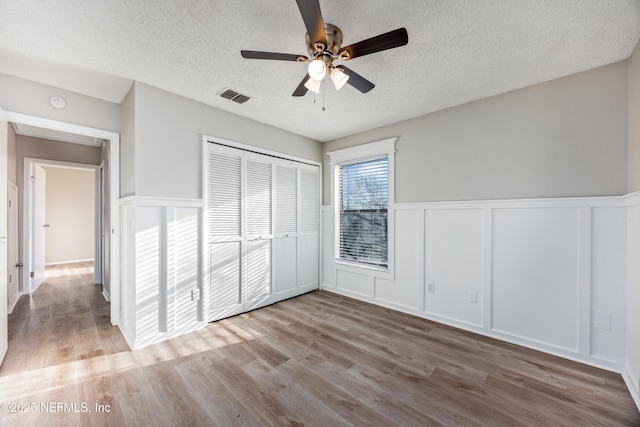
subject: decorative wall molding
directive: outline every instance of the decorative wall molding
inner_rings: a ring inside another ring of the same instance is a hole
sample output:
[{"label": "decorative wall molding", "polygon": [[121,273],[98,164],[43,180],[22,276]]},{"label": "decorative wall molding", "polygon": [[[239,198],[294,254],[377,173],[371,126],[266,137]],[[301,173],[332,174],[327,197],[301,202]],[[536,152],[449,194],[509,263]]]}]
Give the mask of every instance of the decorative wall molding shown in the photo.
[{"label": "decorative wall molding", "polygon": [[201,199],[190,199],[168,198],[163,198],[143,196],[127,196],[119,199],[119,203],[121,207],[136,206],[152,206],[161,207],[165,206],[180,207],[187,207],[200,208],[204,207],[204,201]]},{"label": "decorative wall molding", "polygon": [[[396,232],[396,280],[384,280],[362,271],[359,277],[347,276],[328,251],[324,250],[323,269],[323,289],[419,316],[428,319],[620,373],[625,362],[626,277],[618,267],[626,264],[626,208],[629,198],[613,196],[456,202],[395,203],[396,221],[392,226]],[[333,248],[332,223],[335,215],[331,205],[322,206],[325,247]]]},{"label": "decorative wall molding", "polygon": [[625,201],[626,206],[635,206],[640,205],[640,191],[630,193],[624,196],[623,197],[624,203]]},{"label": "decorative wall molding", "polygon": [[[568,207],[574,208],[587,207],[621,207],[625,206],[625,199],[632,195],[625,196],[608,196],[586,197],[548,198],[522,199],[475,200],[467,201],[455,201],[413,202],[395,203],[396,210],[409,209],[453,209],[478,208],[513,208]],[[636,194],[640,201],[640,192],[632,194]]]},{"label": "decorative wall molding", "polygon": [[133,196],[120,199],[122,225],[122,246],[123,320],[120,326],[131,349],[139,348],[205,327],[202,312],[202,216],[203,204],[201,200],[140,197]]}]

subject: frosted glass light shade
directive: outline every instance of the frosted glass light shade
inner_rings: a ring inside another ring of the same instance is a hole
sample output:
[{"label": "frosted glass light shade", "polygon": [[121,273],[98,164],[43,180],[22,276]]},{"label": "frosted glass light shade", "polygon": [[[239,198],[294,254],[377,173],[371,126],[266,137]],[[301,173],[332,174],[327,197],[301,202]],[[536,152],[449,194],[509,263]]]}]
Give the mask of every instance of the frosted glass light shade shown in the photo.
[{"label": "frosted glass light shade", "polygon": [[330,77],[336,89],[337,90],[341,89],[347,82],[349,80],[349,76],[337,68],[334,68],[330,73]]},{"label": "frosted glass light shade", "polygon": [[308,66],[308,73],[312,80],[322,80],[326,75],[326,67],[323,61],[317,59],[310,62]]},{"label": "frosted glass light shade", "polygon": [[304,85],[307,89],[317,94],[321,93],[320,92],[320,85],[321,81],[317,81],[310,78],[307,81]]}]

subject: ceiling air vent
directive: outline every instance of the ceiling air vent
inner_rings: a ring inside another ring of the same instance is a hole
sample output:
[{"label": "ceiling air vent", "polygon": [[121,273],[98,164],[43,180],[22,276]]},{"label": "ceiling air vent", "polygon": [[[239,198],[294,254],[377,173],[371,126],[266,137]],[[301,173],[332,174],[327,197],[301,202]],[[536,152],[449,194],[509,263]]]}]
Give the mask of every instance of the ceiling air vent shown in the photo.
[{"label": "ceiling air vent", "polygon": [[244,103],[250,99],[250,97],[239,93],[230,89],[226,88],[218,94],[222,97],[231,100],[240,104]]}]

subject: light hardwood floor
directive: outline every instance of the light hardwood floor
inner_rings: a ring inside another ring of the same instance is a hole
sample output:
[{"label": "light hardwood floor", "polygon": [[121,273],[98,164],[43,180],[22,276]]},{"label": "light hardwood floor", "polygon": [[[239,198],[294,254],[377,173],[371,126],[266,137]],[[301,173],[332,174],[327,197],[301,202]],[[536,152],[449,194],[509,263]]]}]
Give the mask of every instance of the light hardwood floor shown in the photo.
[{"label": "light hardwood floor", "polygon": [[[23,296],[10,319],[9,351],[0,371],[0,402],[6,402],[0,415],[0,426],[144,425],[165,426],[224,425],[299,425],[322,426],[356,425],[541,426],[639,426],[640,415],[619,375],[480,336],[326,292],[316,292],[208,325],[201,331],[131,352],[117,328],[109,326],[109,305],[103,300],[100,287],[93,285],[90,265],[74,265],[49,271],[51,276],[32,296]],[[7,413],[6,401],[15,404],[10,409],[35,409],[32,413]],[[96,412],[96,404],[109,408],[109,412]]]}]

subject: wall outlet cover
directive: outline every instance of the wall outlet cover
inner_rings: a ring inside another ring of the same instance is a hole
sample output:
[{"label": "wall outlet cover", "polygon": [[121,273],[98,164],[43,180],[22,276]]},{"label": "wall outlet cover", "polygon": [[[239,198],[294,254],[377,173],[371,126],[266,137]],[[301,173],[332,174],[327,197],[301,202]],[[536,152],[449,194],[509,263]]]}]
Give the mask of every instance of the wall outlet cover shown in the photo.
[{"label": "wall outlet cover", "polygon": [[607,312],[597,312],[597,310],[594,314],[593,323],[593,327],[598,329],[610,331],[611,329],[612,314]]},{"label": "wall outlet cover", "polygon": [[477,303],[478,298],[478,294],[477,291],[473,290],[472,290],[468,292],[470,293],[469,294],[468,298],[469,302],[473,303]]}]

